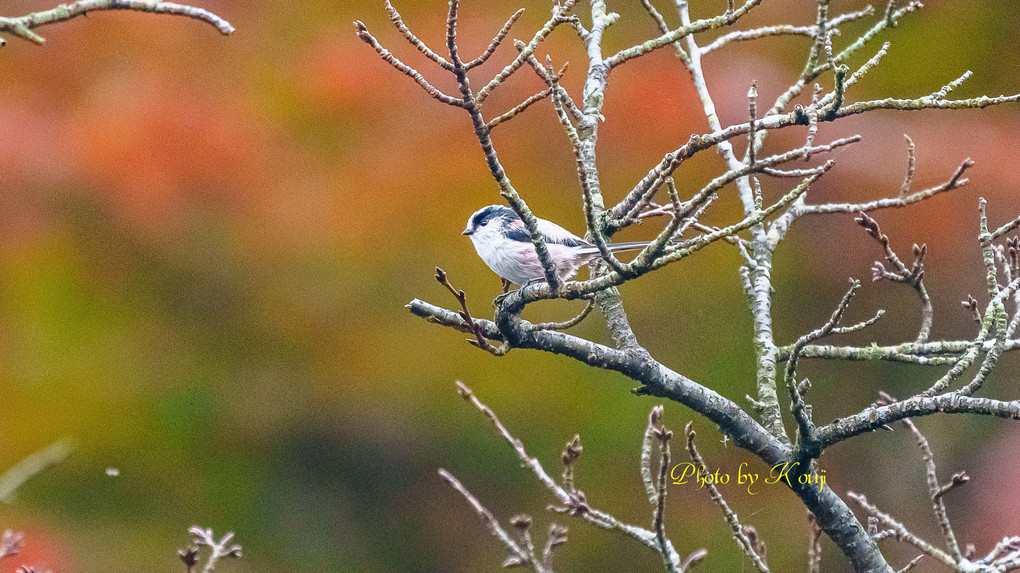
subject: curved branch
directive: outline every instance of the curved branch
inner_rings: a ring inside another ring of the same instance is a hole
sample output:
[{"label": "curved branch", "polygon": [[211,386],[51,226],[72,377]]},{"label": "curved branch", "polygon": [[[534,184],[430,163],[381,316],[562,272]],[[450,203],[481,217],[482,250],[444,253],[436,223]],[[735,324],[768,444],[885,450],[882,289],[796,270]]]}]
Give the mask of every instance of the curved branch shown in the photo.
[{"label": "curved branch", "polygon": [[894,207],[902,207],[925,200],[940,193],[957,189],[967,184],[969,180],[961,177],[965,171],[974,165],[973,161],[968,158],[962,162],[949,180],[937,186],[913,193],[892,197],[878,199],[862,203],[839,203],[807,204],[798,209],[792,210],[796,217],[809,214],[846,213],[868,212],[880,209]]},{"label": "curved branch", "polygon": [[357,36],[376,51],[382,60],[413,80],[433,98],[445,104],[457,107],[464,107],[464,102],[441,91],[426,80],[422,74],[415,69],[405,64],[380,44],[368,30],[364,23],[359,20],[354,22]]},{"label": "curved branch", "polygon": [[[617,218],[625,216],[638,202],[643,194],[658,181],[671,174],[685,161],[699,152],[719,145],[752,130],[759,134],[795,125],[808,125],[810,121],[807,114],[795,112],[769,115],[754,122],[753,128],[750,123],[734,124],[707,134],[692,135],[687,143],[666,154],[627,195],[623,200],[609,210],[612,217]],[[818,121],[831,122],[844,117],[877,110],[917,111],[927,109],[980,109],[989,106],[1020,102],[1020,94],[990,98],[986,96],[959,100],[933,100],[927,96],[913,99],[902,99],[890,98],[860,102],[845,105],[831,112],[818,117]],[[957,170],[950,182],[938,187],[912,194],[908,202],[914,202],[943,191],[961,186],[967,182],[960,178],[965,170],[970,166],[966,160]],[[904,199],[877,200],[873,204],[849,205],[839,205],[833,211],[842,212],[844,207],[862,207],[866,211],[877,208],[902,205]],[[827,206],[812,207],[811,212],[830,212],[825,210]]]},{"label": "curved branch", "polygon": [[65,21],[94,11],[113,10],[127,10],[183,16],[205,22],[215,27],[225,36],[234,32],[234,28],[229,22],[215,14],[203,9],[187,5],[170,2],[155,2],[144,0],[81,0],[67,4],[63,4],[48,10],[36,12],[20,17],[0,17],[0,32],[8,32],[34,43],[42,44],[46,39],[31,30],[34,28]]},{"label": "curved branch", "polygon": [[[591,366],[618,372],[642,384],[638,393],[666,398],[681,403],[711,420],[740,447],[756,455],[771,466],[792,462],[791,451],[738,405],[720,394],[662,365],[645,352],[619,350],[560,332],[530,330],[527,323],[511,312],[501,311],[498,316],[499,325],[490,321],[476,320],[489,338],[509,341],[513,347],[535,349],[571,357]],[[844,501],[827,486],[821,488],[811,483],[800,483],[797,470],[791,470],[788,485],[800,498],[807,508],[817,516],[820,527],[838,544],[857,571],[890,571],[875,543],[858,521]],[[407,305],[413,314],[435,323],[460,329],[466,326],[455,312],[415,299]]]},{"label": "curved branch", "polygon": [[679,28],[636,46],[621,51],[605,59],[607,68],[612,68],[632,59],[645,55],[651,52],[670,45],[692,34],[732,24],[752,8],[759,4],[762,0],[748,0],[744,5],[732,12],[728,12],[716,17],[700,20]]},{"label": "curved branch", "polygon": [[444,69],[452,71],[453,65],[434,52],[407,27],[398,11],[394,8],[389,0],[386,0],[385,7],[394,25],[407,41],[426,57],[434,62]]},{"label": "curved branch", "polygon": [[776,202],[734,224],[712,231],[676,245],[660,257],[649,263],[640,273],[625,276],[617,272],[610,272],[585,281],[571,281],[563,284],[559,290],[553,291],[545,284],[536,284],[511,292],[503,302],[513,305],[522,305],[541,300],[555,298],[575,299],[598,293],[620,285],[627,281],[680,260],[716,242],[734,237],[739,233],[765,220],[777,212],[788,207],[808,190],[811,184],[830,169],[835,164],[831,161],[820,167],[819,171],[806,179]]},{"label": "curved branch", "polygon": [[495,51],[509,32],[511,28],[520,16],[524,13],[525,9],[521,8],[511,16],[480,56],[475,59],[465,63],[465,68],[469,70],[483,64]]},{"label": "curved branch", "polygon": [[[529,323],[507,312],[500,312],[500,321],[510,321],[509,329],[499,328],[495,322],[479,319],[473,320],[489,340],[510,341],[513,347],[541,350],[574,358],[589,365],[619,372],[643,384],[642,392],[673,399],[704,415],[717,424],[732,438],[737,445],[768,460],[782,460],[790,451],[783,446],[738,405],[707,387],[667,368],[645,353],[620,350],[561,332],[535,329]],[[407,306],[412,313],[433,323],[464,330],[469,327],[457,313],[414,298]]]}]

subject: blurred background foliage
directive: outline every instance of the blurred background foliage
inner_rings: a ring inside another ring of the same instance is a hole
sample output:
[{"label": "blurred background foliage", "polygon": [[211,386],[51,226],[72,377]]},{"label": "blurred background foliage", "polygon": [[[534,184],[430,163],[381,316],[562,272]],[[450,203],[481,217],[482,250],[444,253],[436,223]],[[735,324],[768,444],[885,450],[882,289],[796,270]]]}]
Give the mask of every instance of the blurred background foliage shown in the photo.
[{"label": "blurred background foliage", "polygon": [[[494,409],[552,472],[564,442],[579,432],[585,446],[578,480],[592,504],[641,525],[650,519],[637,469],[640,439],[653,400],[631,396],[630,381],[556,357],[518,350],[498,360],[464,343],[462,335],[413,319],[402,306],[413,297],[453,304],[431,275],[441,265],[483,316],[500,286],[459,232],[471,211],[499,200],[464,114],[432,101],[356,39],[350,21],[361,18],[385,45],[448,90],[451,84],[396,35],[380,1],[202,1],[238,27],[229,39],[194,21],[130,13],[102,13],[44,29],[44,47],[13,39],[0,55],[0,230],[0,463],[6,467],[63,436],[74,439],[71,458],[27,483],[0,513],[2,525],[26,531],[26,560],[59,571],[173,571],[190,524],[235,531],[246,557],[221,567],[237,571],[495,571],[504,554],[460,497],[441,482],[435,469],[446,466],[501,518],[527,511],[545,531],[549,499],[480,416],[455,396],[453,381],[460,378]],[[1015,106],[975,112],[878,113],[821,128],[824,140],[861,132],[865,142],[836,154],[838,167],[812,189],[814,200],[895,195],[905,170],[905,132],[918,144],[917,189],[944,181],[966,156],[977,160],[968,188],[922,205],[876,215],[898,250],[929,243],[927,282],[936,304],[935,338],[970,338],[975,328],[958,301],[983,290],[976,236],[977,196],[987,196],[994,224],[1017,215],[1019,110]],[[622,288],[638,338],[664,363],[740,402],[752,389],[751,332],[733,251],[721,246]],[[891,33],[892,51],[849,98],[927,95],[971,68],[976,76],[954,94],[962,97],[1020,91],[1019,15],[999,1],[932,1]],[[670,52],[664,50],[613,72],[602,126],[600,163],[607,200],[616,200],[666,152],[707,128],[688,78]],[[931,439],[944,477],[965,468],[975,479],[948,503],[960,535],[983,551],[1018,525],[1015,480],[1020,448],[1015,424],[947,416],[919,421]],[[776,335],[782,344],[823,323],[852,276],[867,280],[879,250],[846,215],[800,221],[776,256]],[[495,132],[495,143],[511,177],[537,213],[580,233],[583,223],[573,160],[547,102]],[[866,436],[833,449],[821,460],[835,491],[859,490],[933,540],[938,532],[924,499],[922,465],[907,433]],[[706,58],[708,78],[725,123],[746,118],[746,88],[756,78],[763,101],[775,97],[800,71],[808,40],[784,38],[734,46]],[[866,407],[880,387],[901,396],[927,386],[938,371],[883,364],[807,363],[819,421]],[[763,533],[775,570],[801,568],[807,543],[804,509],[787,490],[772,487],[753,497],[734,487],[724,491],[743,519]],[[705,492],[673,486],[667,516],[672,539],[684,551],[709,548],[708,571],[749,570]],[[570,521],[570,541],[558,556],[561,571],[658,571],[657,558],[629,541]],[[889,309],[880,326],[843,341],[892,343],[914,338],[919,304],[902,285],[867,283],[847,320]],[[466,52],[479,52],[513,9],[528,8],[514,34],[528,38],[547,16],[548,2],[464,1],[460,33]],[[442,46],[445,1],[397,1],[408,25],[434,47]],[[609,2],[623,17],[604,39],[609,52],[651,36],[655,29],[637,2]],[[564,83],[575,92],[583,82],[584,54],[570,30],[562,29],[544,45],[557,62],[572,61]],[[810,2],[768,0],[744,24],[813,23]],[[694,418],[709,462],[731,472],[749,455],[720,443],[712,425]],[[488,101],[492,115],[542,87],[532,74],[522,72]],[[676,175],[684,190],[703,184],[723,167],[717,156],[704,152]],[[1016,359],[1007,356],[985,393],[1015,399]],[[581,305],[559,301],[528,309],[532,318],[565,318]],[[14,16],[51,6],[38,0],[9,0],[1,12]],[[802,130],[770,137],[768,150],[800,145]],[[666,424],[679,431],[692,413],[667,403]],[[737,203],[724,197],[708,222],[732,221]],[[485,78],[510,58],[509,43],[475,77]],[[726,2],[694,2],[694,16],[718,13]],[[606,339],[597,318],[576,329],[585,336]],[[847,570],[826,540],[826,571]],[[888,557],[901,567],[913,552],[890,547]],[[627,232],[625,239],[651,236],[657,222]],[[835,1],[833,11],[859,10],[863,2]],[[837,46],[865,27],[846,25]],[[860,64],[880,47],[880,40],[851,63]]]}]

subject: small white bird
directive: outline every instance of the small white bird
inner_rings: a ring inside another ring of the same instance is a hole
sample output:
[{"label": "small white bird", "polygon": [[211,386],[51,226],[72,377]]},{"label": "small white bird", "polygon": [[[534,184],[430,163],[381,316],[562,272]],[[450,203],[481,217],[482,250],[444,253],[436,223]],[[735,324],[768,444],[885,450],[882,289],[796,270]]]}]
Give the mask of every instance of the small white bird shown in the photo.
[{"label": "small white bird", "polygon": [[[480,258],[498,275],[514,284],[521,286],[534,282],[546,282],[545,272],[538,258],[531,236],[520,217],[511,208],[500,205],[492,205],[481,208],[472,215],[463,233],[469,236]],[[573,277],[581,267],[600,255],[597,247],[556,224],[538,217],[538,230],[543,236],[560,280],[564,281]],[[627,242],[608,245],[611,251],[616,252],[641,249],[647,246],[649,242]]]}]

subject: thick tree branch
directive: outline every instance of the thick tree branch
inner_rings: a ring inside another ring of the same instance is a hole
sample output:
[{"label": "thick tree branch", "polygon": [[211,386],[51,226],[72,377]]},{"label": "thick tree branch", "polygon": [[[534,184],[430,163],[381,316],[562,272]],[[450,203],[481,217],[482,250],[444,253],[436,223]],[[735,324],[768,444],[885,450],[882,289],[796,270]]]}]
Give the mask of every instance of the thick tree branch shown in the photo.
[{"label": "thick tree branch", "polygon": [[[874,346],[855,347],[851,346],[809,345],[802,348],[800,354],[801,358],[816,358],[861,361],[875,361],[879,360],[905,362],[923,365],[946,365],[954,363],[974,345],[974,341],[938,341],[923,343],[910,342],[894,346]],[[1020,339],[1009,339],[1003,345],[1003,351],[1020,349]],[[977,351],[989,352],[995,344],[995,340],[987,340],[977,345]],[[779,360],[787,360],[792,353],[792,346],[779,347]]]},{"label": "thick tree branch", "polygon": [[[712,390],[658,363],[645,353],[619,350],[560,332],[534,330],[518,316],[501,312],[501,319],[507,323],[499,326],[489,321],[478,320],[489,339],[508,339],[513,347],[535,349],[571,357],[591,366],[618,372],[642,384],[638,392],[676,401],[703,415],[714,423],[740,447],[753,453],[769,465],[792,463],[791,450],[768,432],[738,405]],[[827,485],[819,491],[817,484],[798,482],[799,473],[791,469],[789,486],[818,518],[819,525],[842,549],[857,571],[891,572],[873,541],[843,501]],[[407,306],[412,313],[431,322],[457,328],[466,326],[456,313],[416,299]]]},{"label": "thick tree branch", "polygon": [[957,393],[949,393],[931,397],[917,396],[888,405],[879,407],[871,407],[855,415],[838,419],[827,425],[818,429],[816,434],[821,447],[825,448],[855,436],[872,431],[899,420],[941,413],[959,413],[981,415],[1020,420],[1020,400],[1004,401],[987,398],[975,398],[961,395]]},{"label": "thick tree branch", "polygon": [[[808,478],[816,477],[810,461],[831,445],[900,419],[943,411],[1020,418],[1020,404],[968,396],[979,388],[1002,352],[1016,347],[1015,332],[1020,326],[1020,313],[1010,322],[1003,309],[1004,296],[996,275],[1001,272],[1012,286],[1018,267],[994,241],[1020,226],[1020,217],[992,232],[982,212],[981,244],[992,302],[980,318],[981,330],[973,341],[929,342],[931,303],[922,284],[924,246],[915,247],[915,264],[908,268],[887,248],[886,257],[898,278],[918,289],[926,308],[917,342],[896,347],[842,348],[812,344],[818,337],[870,325],[875,319],[849,327],[837,326],[850,295],[824,327],[800,338],[792,348],[779,349],[772,334],[772,253],[793,222],[801,215],[878,209],[915,203],[966,184],[963,174],[972,163],[965,161],[947,183],[912,194],[914,155],[910,145],[907,174],[898,197],[856,204],[807,204],[808,186],[833,166],[831,161],[817,167],[779,169],[780,155],[762,158],[760,149],[769,131],[806,125],[806,144],[782,157],[809,159],[824,148],[813,143],[823,123],[877,110],[970,109],[1020,101],[1020,95],[949,100],[948,95],[971,75],[967,73],[936,91],[917,98],[888,98],[853,103],[847,90],[878,65],[889,49],[888,42],[852,74],[847,60],[904,15],[921,7],[916,1],[899,8],[892,1],[879,21],[840,51],[832,43],[839,24],[871,14],[871,9],[830,18],[827,0],[817,0],[817,17],[814,26],[776,26],[724,34],[706,49],[698,45],[694,33],[731,24],[760,2],[749,0],[739,6],[730,0],[724,15],[692,23],[686,0],[676,0],[681,26],[671,31],[665,17],[646,0],[641,2],[662,33],[656,38],[605,58],[601,38],[619,16],[608,11],[605,0],[591,0],[591,30],[569,13],[574,1],[555,2],[552,16],[527,44],[519,43],[517,57],[475,94],[465,73],[476,61],[465,64],[457,54],[456,27],[458,0],[452,0],[447,25],[448,62],[461,88],[459,104],[469,112],[489,166],[503,194],[525,222],[547,274],[547,283],[530,284],[499,299],[495,321],[477,320],[415,300],[409,305],[414,315],[476,335],[477,340],[501,340],[507,348],[528,348],[569,356],[592,367],[619,372],[641,384],[637,392],[671,399],[687,406],[718,425],[722,433],[769,464],[806,462],[792,471],[789,486],[817,518],[819,527],[836,543],[857,571],[891,572],[875,542],[836,494]],[[746,264],[741,273],[754,323],[758,421],[732,401],[654,360],[635,338],[615,287],[691,255],[721,239],[738,244]],[[710,130],[665,155],[615,206],[605,207],[595,153],[609,73],[615,66],[667,46],[675,46],[698,92]],[[559,283],[534,227],[535,218],[511,185],[492,148],[489,130],[548,95],[574,150],[589,239],[603,255],[593,263],[589,280]],[[927,393],[895,404],[881,405],[817,429],[796,379],[797,358],[882,359],[952,366]],[[719,117],[702,68],[703,55],[730,42],[782,34],[809,35],[814,41],[799,80],[779,96],[763,118],[758,112],[759,97],[754,87],[749,94],[749,121],[725,127]],[[615,348],[522,321],[520,313],[531,302],[553,298],[593,298],[606,317]],[[539,64],[534,51],[556,26],[568,22],[577,32],[587,52],[588,66],[582,96],[576,105],[551,67]],[[527,62],[549,87],[494,120],[482,120],[481,107],[488,94]],[[726,162],[727,171],[683,204],[670,177],[689,157],[714,147]],[[616,259],[608,245],[614,232],[650,214],[668,214],[673,218],[650,245],[627,265]],[[744,217],[724,228],[700,227],[704,234],[681,241],[680,236],[728,183],[735,183]],[[777,390],[777,362],[787,359],[787,382],[801,437],[795,450],[785,429]],[[756,173],[805,179],[781,198],[764,201]],[[824,73],[833,75],[830,92],[816,85],[810,103],[785,111],[794,99]],[[941,394],[984,352],[985,358],[977,375],[959,392]],[[665,552],[659,517],[644,542]],[[749,141],[743,161],[736,155],[731,139],[740,136]],[[490,56],[516,18],[515,14],[478,61]],[[663,185],[670,191],[669,208],[651,202]],[[666,567],[675,569],[678,563],[670,558]]]}]

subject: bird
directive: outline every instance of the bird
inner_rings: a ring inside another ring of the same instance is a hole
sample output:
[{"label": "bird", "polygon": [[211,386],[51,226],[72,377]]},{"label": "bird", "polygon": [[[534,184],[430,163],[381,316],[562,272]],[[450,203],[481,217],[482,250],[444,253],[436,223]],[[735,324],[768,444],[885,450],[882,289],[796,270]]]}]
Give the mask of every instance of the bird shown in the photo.
[{"label": "bird", "polygon": [[[546,282],[545,271],[538,257],[529,232],[519,215],[511,208],[501,205],[490,205],[477,210],[471,215],[462,234],[469,236],[480,258],[497,275],[515,285],[522,286],[537,282]],[[600,256],[599,248],[557,224],[537,217],[537,230],[542,234],[551,258],[555,264],[557,276],[561,282],[571,279],[583,265]],[[608,244],[609,250],[615,252],[638,250],[648,245],[647,241]]]}]

